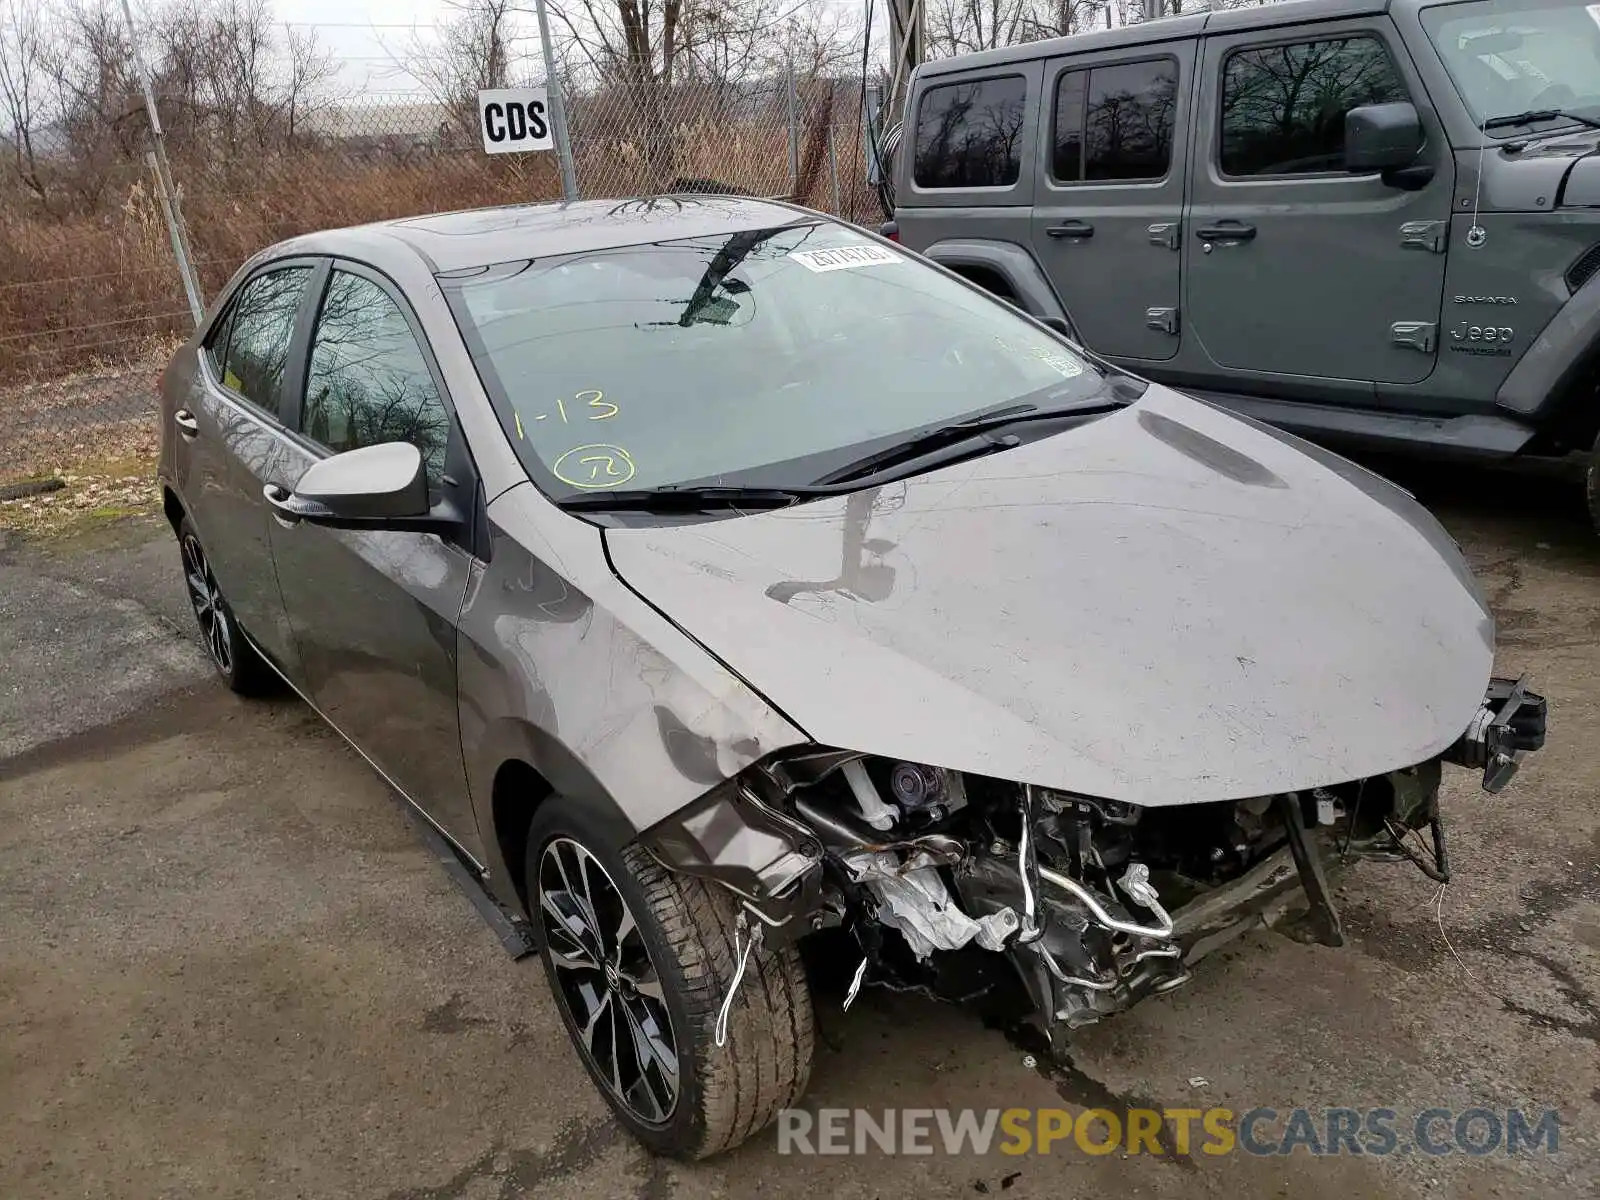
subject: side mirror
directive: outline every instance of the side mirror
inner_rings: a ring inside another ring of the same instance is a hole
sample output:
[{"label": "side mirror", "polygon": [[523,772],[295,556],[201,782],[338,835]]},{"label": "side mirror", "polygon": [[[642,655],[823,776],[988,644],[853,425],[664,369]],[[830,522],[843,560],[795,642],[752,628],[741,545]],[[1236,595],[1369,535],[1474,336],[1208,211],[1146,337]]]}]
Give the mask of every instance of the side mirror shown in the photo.
[{"label": "side mirror", "polygon": [[431,515],[425,466],[419,450],[409,443],[396,442],[355,449],[319,461],[306,470],[291,494],[272,484],[263,493],[279,519],[290,524],[303,521],[335,528],[360,529],[419,529],[436,527],[440,522]]},{"label": "side mirror", "polygon": [[1359,106],[1350,110],[1345,115],[1345,169],[1352,174],[1397,172],[1412,166],[1423,145],[1424,133],[1416,108],[1408,102]]}]

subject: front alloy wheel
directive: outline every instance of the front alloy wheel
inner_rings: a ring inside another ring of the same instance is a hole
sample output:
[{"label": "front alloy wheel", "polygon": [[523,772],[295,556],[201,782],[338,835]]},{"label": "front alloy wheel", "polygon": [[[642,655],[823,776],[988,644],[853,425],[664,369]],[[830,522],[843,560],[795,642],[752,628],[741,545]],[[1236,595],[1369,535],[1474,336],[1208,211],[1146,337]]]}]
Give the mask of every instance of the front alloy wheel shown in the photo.
[{"label": "front alloy wheel", "polygon": [[[636,842],[617,847],[614,826],[597,815],[594,807],[555,796],[541,802],[533,817],[527,844],[527,893],[546,973],[564,1024],[587,1071],[620,1123],[647,1148],[659,1154],[694,1160],[720,1153],[755,1135],[804,1092],[814,1047],[811,999],[796,947],[752,944],[733,894],[718,884],[671,871]],[[728,1014],[725,1044],[716,1045],[717,1019],[743,958],[745,967]]]},{"label": "front alloy wheel", "polygon": [[539,869],[540,922],[559,994],[579,1031],[581,1047],[615,1102],[623,1104],[641,1123],[663,1125],[675,1111],[679,1090],[679,1060],[661,982],[628,903],[603,867],[581,844],[569,838],[555,838],[545,846]]}]

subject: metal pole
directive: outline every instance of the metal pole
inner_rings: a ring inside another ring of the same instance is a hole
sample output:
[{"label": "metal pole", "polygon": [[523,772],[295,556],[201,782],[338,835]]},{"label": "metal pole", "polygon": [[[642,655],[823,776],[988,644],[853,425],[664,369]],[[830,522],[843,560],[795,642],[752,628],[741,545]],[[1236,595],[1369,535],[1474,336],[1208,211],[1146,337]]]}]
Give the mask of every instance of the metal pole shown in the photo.
[{"label": "metal pole", "polygon": [[879,183],[878,158],[871,147],[875,144],[877,126],[876,118],[883,99],[880,85],[869,84],[866,89],[866,106],[860,115],[863,123],[864,135],[868,143],[866,149],[866,168],[868,184],[875,186]]},{"label": "metal pole", "polygon": [[139,45],[138,35],[129,0],[121,0],[127,24],[135,68],[143,94],[151,130],[153,147],[147,156],[155,175],[176,261],[194,323],[198,327],[204,317],[203,296],[192,262],[182,221],[181,209],[166,158],[163,132],[150,80]]},{"label": "metal pole", "polygon": [[560,170],[563,198],[569,202],[580,199],[576,178],[562,89],[558,78],[550,34],[545,0],[535,0],[535,8],[546,75],[546,85]]},{"label": "metal pole", "polygon": [[830,96],[829,113],[829,124],[826,132],[829,170],[831,186],[832,210],[836,216],[843,216],[839,178],[838,173],[835,140],[836,125],[833,119],[834,108]]},{"label": "metal pole", "polygon": [[790,179],[788,194],[791,201],[795,199],[800,176],[799,159],[799,142],[798,107],[793,60],[789,59],[786,69],[787,110],[788,124]]}]

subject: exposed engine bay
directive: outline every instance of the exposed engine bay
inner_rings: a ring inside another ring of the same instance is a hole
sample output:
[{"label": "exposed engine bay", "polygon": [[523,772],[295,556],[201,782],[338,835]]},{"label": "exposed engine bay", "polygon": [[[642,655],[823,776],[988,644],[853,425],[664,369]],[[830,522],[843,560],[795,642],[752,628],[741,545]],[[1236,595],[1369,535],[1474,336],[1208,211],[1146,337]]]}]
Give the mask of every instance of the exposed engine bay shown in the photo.
[{"label": "exposed engine bay", "polygon": [[1483,789],[1496,793],[1509,782],[1523,753],[1543,745],[1546,703],[1518,681],[1494,680],[1463,738],[1440,756],[1374,777],[1277,795],[1149,808],[849,751],[812,748],[759,763],[648,834],[645,843],[667,866],[718,880],[741,897],[750,940],[791,940],[831,926],[849,933],[861,954],[845,1004],[866,984],[921,991],[949,1000],[975,999],[1002,978],[1021,983],[1051,1039],[1185,984],[1196,961],[1255,922],[1303,907],[1299,923],[1309,938],[1337,946],[1343,935],[1325,874],[1329,866],[1357,857],[1411,862],[1436,881],[1450,876],[1438,791],[1445,762],[1483,771]]}]

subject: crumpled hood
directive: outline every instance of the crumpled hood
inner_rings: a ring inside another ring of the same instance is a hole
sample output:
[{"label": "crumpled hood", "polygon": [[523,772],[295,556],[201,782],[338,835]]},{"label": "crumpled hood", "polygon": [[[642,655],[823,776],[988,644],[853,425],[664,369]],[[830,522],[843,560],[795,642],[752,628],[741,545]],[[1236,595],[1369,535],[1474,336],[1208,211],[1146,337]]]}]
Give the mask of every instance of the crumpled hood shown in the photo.
[{"label": "crumpled hood", "polygon": [[1447,534],[1407,495],[1341,458],[1154,385],[1139,403],[1080,428],[883,487],[782,510],[674,527],[606,530],[607,546],[618,574],[820,743],[1151,806],[1238,798],[1343,782],[1425,761],[1456,740],[1480,703],[1491,671],[1493,624],[1483,598]]}]

